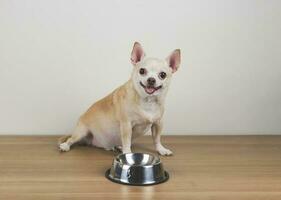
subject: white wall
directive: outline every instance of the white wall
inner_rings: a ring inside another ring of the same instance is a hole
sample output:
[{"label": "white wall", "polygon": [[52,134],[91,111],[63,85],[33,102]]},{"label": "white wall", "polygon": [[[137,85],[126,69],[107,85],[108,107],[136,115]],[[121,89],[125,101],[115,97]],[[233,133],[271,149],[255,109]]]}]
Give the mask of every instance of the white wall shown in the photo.
[{"label": "white wall", "polygon": [[0,0],[0,134],[62,134],[71,130],[80,114],[95,101],[104,96],[128,79],[132,69],[129,60],[131,49],[134,41],[140,41],[146,50],[147,55],[165,58],[174,48],[182,48],[182,66],[175,76],[168,94],[165,118],[165,134],[277,134],[281,132],[281,1],[267,0],[250,0],[176,1],[137,1],[127,0],[93,1],[47,0],[43,1],[35,0],[24,1]]}]

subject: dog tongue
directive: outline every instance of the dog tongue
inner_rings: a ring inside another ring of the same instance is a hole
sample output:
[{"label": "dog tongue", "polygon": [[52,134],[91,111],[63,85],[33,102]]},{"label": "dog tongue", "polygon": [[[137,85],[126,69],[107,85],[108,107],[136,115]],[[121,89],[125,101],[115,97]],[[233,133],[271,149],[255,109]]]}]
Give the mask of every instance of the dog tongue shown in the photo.
[{"label": "dog tongue", "polygon": [[145,89],[148,94],[152,94],[155,90],[155,88],[149,87],[145,88]]}]

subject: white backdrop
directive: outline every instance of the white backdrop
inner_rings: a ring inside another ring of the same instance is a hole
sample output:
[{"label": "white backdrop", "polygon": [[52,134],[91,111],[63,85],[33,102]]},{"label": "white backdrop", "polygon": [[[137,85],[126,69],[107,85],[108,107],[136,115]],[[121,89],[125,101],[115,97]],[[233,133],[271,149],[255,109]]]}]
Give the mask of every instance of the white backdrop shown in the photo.
[{"label": "white backdrop", "polygon": [[129,59],[133,41],[139,41],[146,50],[147,55],[165,58],[174,48],[182,49],[182,64],[171,85],[166,104],[165,123],[164,134],[277,134],[281,132],[281,1],[277,0],[228,0],[152,1],[112,0],[108,1],[32,0],[20,1],[0,0],[0,134],[60,134],[69,132],[74,126],[80,114],[86,110],[92,103],[110,92],[128,79],[132,69]]}]

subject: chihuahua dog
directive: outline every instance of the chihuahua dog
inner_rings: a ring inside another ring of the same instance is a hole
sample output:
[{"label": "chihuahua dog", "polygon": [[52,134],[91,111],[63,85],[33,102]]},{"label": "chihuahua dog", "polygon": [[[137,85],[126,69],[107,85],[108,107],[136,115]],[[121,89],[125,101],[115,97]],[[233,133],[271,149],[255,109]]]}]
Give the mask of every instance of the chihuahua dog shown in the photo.
[{"label": "chihuahua dog", "polygon": [[111,150],[117,147],[122,149],[122,153],[130,153],[132,141],[136,138],[150,131],[151,131],[156,151],[161,155],[172,155],[172,151],[164,147],[160,141],[160,137],[163,125],[162,118],[164,111],[164,102],[170,82],[173,73],[177,71],[179,67],[181,58],[179,49],[174,50],[165,60],[154,58],[146,57],[142,46],[136,41],[131,54],[131,62],[133,66],[133,71],[130,80],[107,96],[93,104],[80,118],[75,129],[71,135],[61,138],[59,145],[60,151],[69,151],[72,145],[91,135],[91,139],[90,144],[94,146],[103,148],[107,150]]}]

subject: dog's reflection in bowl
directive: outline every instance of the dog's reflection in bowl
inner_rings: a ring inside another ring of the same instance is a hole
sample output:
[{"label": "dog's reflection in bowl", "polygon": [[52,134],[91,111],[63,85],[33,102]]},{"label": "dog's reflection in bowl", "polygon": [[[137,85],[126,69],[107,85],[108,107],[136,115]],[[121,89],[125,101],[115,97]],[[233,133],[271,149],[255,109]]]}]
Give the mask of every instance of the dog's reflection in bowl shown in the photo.
[{"label": "dog's reflection in bowl", "polygon": [[163,165],[159,157],[150,154],[138,153],[130,153],[126,154],[121,154],[116,157],[113,161],[112,167],[106,171],[106,177],[110,180],[117,183],[132,185],[149,185],[158,184],[167,181],[169,177],[168,173],[164,170]]}]

